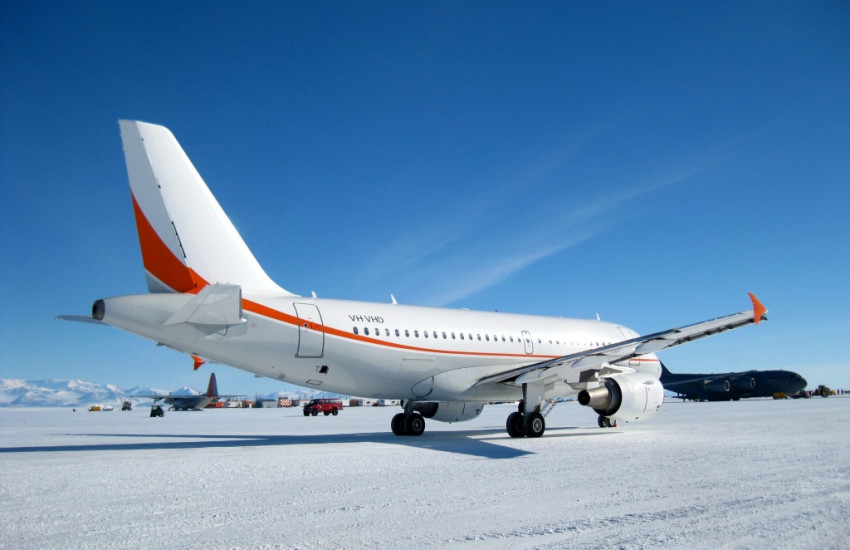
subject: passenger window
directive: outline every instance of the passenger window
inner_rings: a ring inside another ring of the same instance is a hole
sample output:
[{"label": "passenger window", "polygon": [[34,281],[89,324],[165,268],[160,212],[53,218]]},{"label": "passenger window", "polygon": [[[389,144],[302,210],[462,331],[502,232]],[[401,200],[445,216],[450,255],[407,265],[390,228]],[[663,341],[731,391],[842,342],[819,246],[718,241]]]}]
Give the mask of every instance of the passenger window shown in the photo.
[{"label": "passenger window", "polygon": [[464,334],[462,333],[460,333],[460,339],[463,340],[464,340]]},{"label": "passenger window", "polygon": [[429,338],[429,334],[427,330],[425,331],[423,331],[423,335],[425,338]]},{"label": "passenger window", "polygon": [[438,334],[437,331],[433,331],[433,338],[436,339],[438,338]]},{"label": "passenger window", "polygon": [[364,334],[368,336],[369,334],[369,330],[367,326],[365,329],[364,327]]},{"label": "passenger window", "polygon": [[447,335],[446,332],[442,332],[442,335],[443,339],[447,339]]},{"label": "passenger window", "polygon": [[395,336],[398,337],[400,336],[400,332],[399,329],[395,329]]},{"label": "passenger window", "polygon": [[359,332],[357,327],[355,327],[357,326],[353,327],[353,333],[354,335],[358,335]]},{"label": "passenger window", "polygon": [[453,331],[451,334],[452,339],[455,339],[455,334]]},{"label": "passenger window", "polygon": [[415,337],[418,338],[419,336],[419,332],[420,331],[416,330],[414,332]]}]

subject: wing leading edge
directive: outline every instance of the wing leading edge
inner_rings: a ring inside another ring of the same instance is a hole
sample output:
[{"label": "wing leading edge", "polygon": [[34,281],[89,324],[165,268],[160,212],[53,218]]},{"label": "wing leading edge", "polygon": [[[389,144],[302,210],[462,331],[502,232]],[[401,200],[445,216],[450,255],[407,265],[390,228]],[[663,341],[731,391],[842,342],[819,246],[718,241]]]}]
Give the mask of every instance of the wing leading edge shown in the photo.
[{"label": "wing leading edge", "polygon": [[753,305],[753,309],[685,326],[670,329],[561,357],[517,368],[480,379],[474,386],[495,383],[520,384],[561,380],[570,383],[581,383],[597,378],[601,375],[633,371],[629,368],[616,366],[617,363],[716,334],[766,320],[767,310],[752,293],[748,293]]}]

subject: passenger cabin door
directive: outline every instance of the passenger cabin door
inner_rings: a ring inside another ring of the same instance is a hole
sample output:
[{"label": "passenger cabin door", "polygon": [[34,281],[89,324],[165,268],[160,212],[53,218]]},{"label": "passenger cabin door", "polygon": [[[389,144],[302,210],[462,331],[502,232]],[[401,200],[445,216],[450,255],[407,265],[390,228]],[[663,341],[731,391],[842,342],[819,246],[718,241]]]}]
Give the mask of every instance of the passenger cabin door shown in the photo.
[{"label": "passenger cabin door", "polygon": [[322,357],[324,345],[324,328],[321,316],[318,308],[315,304],[299,303],[295,303],[294,305],[298,319],[299,335],[298,348],[296,354],[297,357]]}]

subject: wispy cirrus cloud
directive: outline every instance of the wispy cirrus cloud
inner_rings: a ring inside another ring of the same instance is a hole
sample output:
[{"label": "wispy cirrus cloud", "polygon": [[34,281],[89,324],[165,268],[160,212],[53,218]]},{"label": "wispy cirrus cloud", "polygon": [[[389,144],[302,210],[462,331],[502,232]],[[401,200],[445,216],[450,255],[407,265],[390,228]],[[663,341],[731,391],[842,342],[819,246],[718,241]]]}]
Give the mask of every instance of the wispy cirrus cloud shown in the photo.
[{"label": "wispy cirrus cloud", "polygon": [[589,200],[573,200],[576,195],[551,183],[564,169],[570,153],[566,152],[546,159],[526,172],[533,177],[512,178],[511,182],[492,188],[479,200],[471,202],[449,202],[439,213],[414,227],[400,233],[368,264],[384,278],[393,279],[394,291],[419,303],[440,306],[450,305],[500,283],[543,260],[595,238],[626,222],[632,209],[623,207],[648,196],[684,182],[706,169],[709,163],[693,162],[644,179],[642,183],[625,185],[611,191],[603,192]]}]

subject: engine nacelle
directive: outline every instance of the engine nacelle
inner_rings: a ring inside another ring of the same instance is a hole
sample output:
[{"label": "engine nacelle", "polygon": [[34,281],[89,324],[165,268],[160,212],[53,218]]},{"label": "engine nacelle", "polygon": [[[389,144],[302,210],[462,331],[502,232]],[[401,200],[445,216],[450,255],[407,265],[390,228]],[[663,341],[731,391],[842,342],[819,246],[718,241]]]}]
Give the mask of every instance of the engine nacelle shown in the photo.
[{"label": "engine nacelle", "polygon": [[740,377],[732,380],[731,387],[739,391],[751,391],[756,387],[756,382],[754,378],[750,377]]},{"label": "engine nacelle", "polygon": [[471,420],[478,417],[483,410],[484,403],[474,402],[421,402],[414,404],[413,409],[421,413],[424,417],[443,422],[458,422]]},{"label": "engine nacelle", "polygon": [[710,391],[720,393],[725,393],[730,391],[731,385],[728,379],[719,379],[705,382],[705,388]]},{"label": "engine nacelle", "polygon": [[582,390],[578,395],[579,403],[592,408],[600,415],[616,420],[629,421],[640,420],[648,417],[659,411],[663,403],[664,392],[663,387],[658,379],[648,374],[639,372],[618,374],[605,378],[602,382],[602,386],[588,390]]}]

